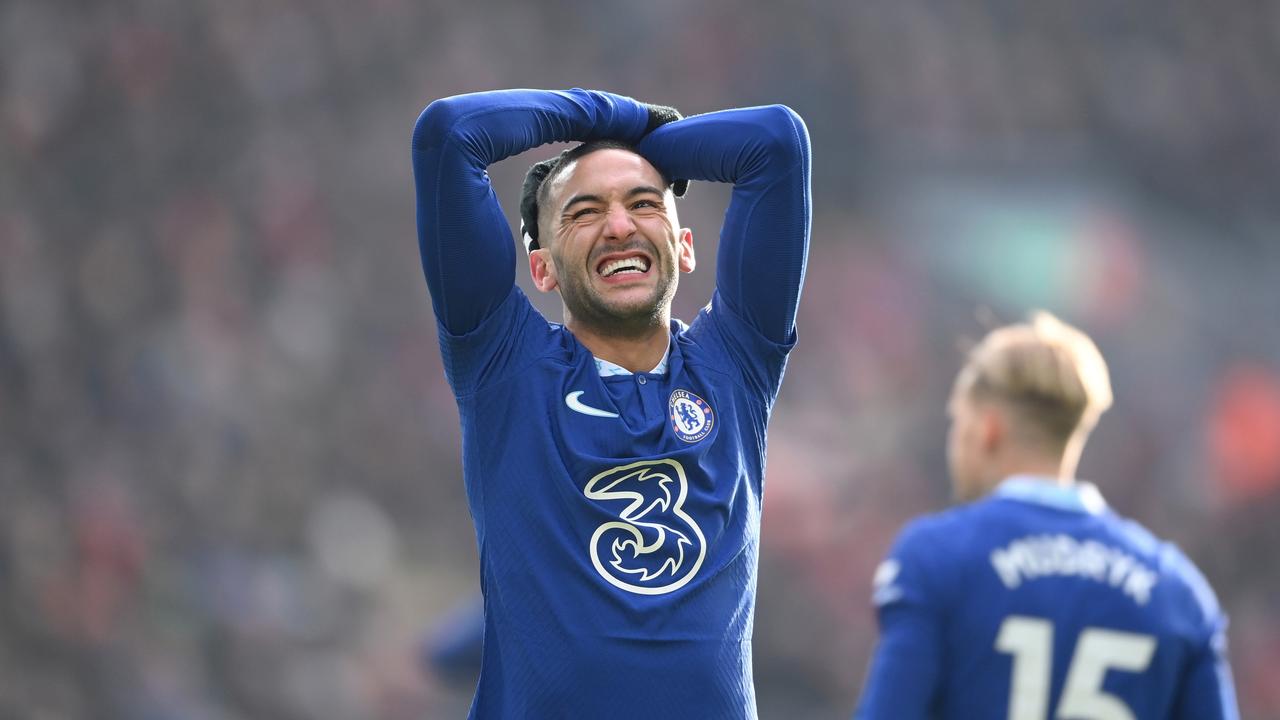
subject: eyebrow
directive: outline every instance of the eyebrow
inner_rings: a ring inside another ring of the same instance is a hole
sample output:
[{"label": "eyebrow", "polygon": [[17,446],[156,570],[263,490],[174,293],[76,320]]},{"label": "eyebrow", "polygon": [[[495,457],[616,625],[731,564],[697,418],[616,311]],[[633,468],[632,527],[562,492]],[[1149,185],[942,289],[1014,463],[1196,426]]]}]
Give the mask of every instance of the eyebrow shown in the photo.
[{"label": "eyebrow", "polygon": [[567,201],[562,208],[562,212],[568,211],[569,208],[576,204],[583,202],[603,202],[603,198],[601,196],[592,194],[580,194],[574,196]]},{"label": "eyebrow", "polygon": [[[565,203],[562,209],[562,213],[567,211],[574,205],[583,202],[603,202],[603,197],[593,194],[580,194],[572,197]],[[652,194],[660,196],[664,195],[663,191],[653,186],[647,185],[635,186],[625,194],[625,199],[629,199],[638,195],[647,194]]]}]

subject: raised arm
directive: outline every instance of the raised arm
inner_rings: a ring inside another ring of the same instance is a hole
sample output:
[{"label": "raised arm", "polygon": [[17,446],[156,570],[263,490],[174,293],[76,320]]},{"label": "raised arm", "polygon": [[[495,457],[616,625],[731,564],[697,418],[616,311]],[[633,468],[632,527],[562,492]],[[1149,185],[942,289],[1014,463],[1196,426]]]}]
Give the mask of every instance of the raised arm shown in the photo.
[{"label": "raised arm", "polygon": [[640,152],[669,177],[733,183],[734,187],[722,230],[717,263],[717,290],[722,301],[769,340],[781,344],[793,341],[796,311],[804,277],[811,221],[810,174],[810,146],[806,127],[798,115],[783,105],[760,107],[728,110],[690,117],[655,129],[639,145]]},{"label": "raised arm", "polygon": [[473,330],[507,297],[514,283],[515,251],[510,229],[486,171],[488,165],[549,142],[609,138],[635,142],[645,133],[648,117],[647,107],[628,97],[607,93],[574,89],[569,91],[505,90],[456,96],[434,101],[421,113],[413,132],[412,151],[416,193],[418,238],[423,268],[438,321],[450,334],[461,335]]}]

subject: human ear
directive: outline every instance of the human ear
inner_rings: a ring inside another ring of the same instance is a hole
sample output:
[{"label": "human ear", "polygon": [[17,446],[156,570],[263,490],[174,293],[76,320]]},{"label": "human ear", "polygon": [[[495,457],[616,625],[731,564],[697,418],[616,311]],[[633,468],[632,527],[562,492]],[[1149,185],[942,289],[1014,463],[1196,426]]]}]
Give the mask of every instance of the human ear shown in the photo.
[{"label": "human ear", "polygon": [[1005,441],[1009,430],[1006,416],[994,407],[988,405],[981,412],[979,427],[979,442],[983,451],[988,454],[996,452]]},{"label": "human ear", "polygon": [[696,261],[692,231],[688,228],[683,228],[679,230],[678,249],[678,266],[680,271],[686,273],[691,273],[695,269]]},{"label": "human ear", "polygon": [[532,251],[529,255],[530,273],[535,287],[543,293],[554,291],[558,286],[554,262],[548,249],[540,248]]}]

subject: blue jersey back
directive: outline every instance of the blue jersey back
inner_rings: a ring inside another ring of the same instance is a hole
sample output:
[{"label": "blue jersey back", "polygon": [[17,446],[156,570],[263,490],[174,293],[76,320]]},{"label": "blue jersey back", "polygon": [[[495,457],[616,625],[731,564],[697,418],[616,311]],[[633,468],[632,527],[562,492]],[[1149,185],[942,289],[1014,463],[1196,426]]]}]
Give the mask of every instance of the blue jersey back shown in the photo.
[{"label": "blue jersey back", "polygon": [[766,425],[790,346],[771,343],[716,301],[688,328],[674,322],[667,372],[600,377],[591,353],[560,325],[548,323],[516,287],[506,301],[479,328],[463,337],[440,335],[446,369],[460,407],[466,484],[480,549],[486,627],[483,668],[473,710],[477,717],[562,717],[569,707],[575,717],[746,717],[754,714],[750,655]]},{"label": "blue jersey back", "polygon": [[858,717],[879,718],[1078,718],[1086,720],[1235,717],[1235,701],[1223,653],[1225,620],[1207,583],[1181,551],[1107,509],[1092,487],[1060,488],[1030,479],[1012,479],[986,499],[910,523],[877,573],[874,596],[883,632]]}]

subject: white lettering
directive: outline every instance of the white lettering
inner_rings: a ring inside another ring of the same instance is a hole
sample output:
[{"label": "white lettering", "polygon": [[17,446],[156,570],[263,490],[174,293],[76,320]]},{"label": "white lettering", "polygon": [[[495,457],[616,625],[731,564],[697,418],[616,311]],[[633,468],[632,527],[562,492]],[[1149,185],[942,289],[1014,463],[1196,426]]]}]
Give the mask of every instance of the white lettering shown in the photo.
[{"label": "white lettering", "polygon": [[1008,589],[1016,589],[1024,582],[1047,576],[1076,577],[1107,585],[1120,591],[1140,605],[1148,604],[1151,592],[1159,578],[1157,573],[1126,552],[1094,540],[1080,542],[1070,536],[1058,534],[1051,535],[1025,536],[991,552],[989,559],[1002,584]]},{"label": "white lettering", "polygon": [[992,552],[991,561],[1003,584],[1010,589],[1017,588],[1021,583],[1018,555],[1018,550],[1012,546],[1008,549],[998,549]]}]

